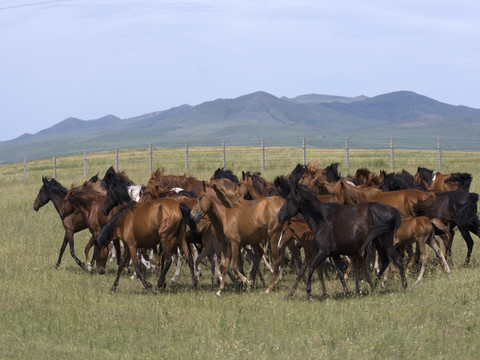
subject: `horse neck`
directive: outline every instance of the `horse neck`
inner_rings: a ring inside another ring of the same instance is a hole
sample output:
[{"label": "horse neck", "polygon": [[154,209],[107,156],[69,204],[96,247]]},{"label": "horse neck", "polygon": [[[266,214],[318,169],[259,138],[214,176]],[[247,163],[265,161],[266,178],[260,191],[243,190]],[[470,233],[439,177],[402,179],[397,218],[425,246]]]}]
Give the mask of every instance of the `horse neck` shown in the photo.
[{"label": "horse neck", "polygon": [[208,197],[211,203],[210,209],[207,212],[208,217],[213,221],[215,221],[219,224],[221,224],[224,229],[233,213],[237,211],[237,208],[230,208],[225,206],[218,197],[214,189],[208,190]]},{"label": "horse neck", "polygon": [[48,191],[47,193],[55,208],[58,213],[60,213],[60,208],[61,210],[63,200],[65,197],[67,193],[68,192],[64,192],[60,189],[56,190],[58,191]]}]

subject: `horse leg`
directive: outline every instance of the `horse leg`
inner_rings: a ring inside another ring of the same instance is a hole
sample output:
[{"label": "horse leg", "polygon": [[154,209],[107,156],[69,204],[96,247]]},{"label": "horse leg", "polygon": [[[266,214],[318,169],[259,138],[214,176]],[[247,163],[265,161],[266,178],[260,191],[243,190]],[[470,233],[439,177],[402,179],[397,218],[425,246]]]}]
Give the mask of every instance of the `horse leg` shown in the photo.
[{"label": "horse leg", "polygon": [[438,245],[437,243],[434,235],[433,235],[428,239],[427,243],[435,252],[437,256],[441,265],[448,275],[451,272],[447,262],[442,251]]},{"label": "horse leg", "polygon": [[312,300],[311,289],[311,282],[313,273],[318,266],[327,258],[327,254],[321,249],[319,249],[316,256],[315,257],[310,265],[310,266],[307,278],[307,284],[306,288],[307,296],[307,300],[310,301]]},{"label": "horse leg", "polygon": [[175,283],[177,282],[180,275],[182,264],[182,256],[181,251],[179,247],[177,247],[177,262],[175,271],[174,275],[171,279],[172,282]]},{"label": "horse leg", "polygon": [[270,248],[273,261],[273,272],[271,280],[269,286],[266,291],[266,293],[269,293],[277,283],[279,281],[278,274],[279,276],[280,260],[280,253],[278,247],[278,242],[281,235],[281,226],[280,228],[276,233],[272,233],[269,237],[270,240],[271,238],[270,244]]},{"label": "horse leg", "polygon": [[[59,267],[61,263],[61,259],[65,250],[67,243],[69,243],[67,232],[65,232],[64,239],[60,249],[59,257],[55,266],[55,268],[57,268]],[[72,255],[72,250],[70,250],[70,251]],[[75,255],[73,251],[73,256]]]},{"label": "horse leg", "polygon": [[166,244],[162,243],[162,263],[163,263],[159,278],[158,278],[156,290],[160,289],[164,289],[166,287],[165,280],[166,275],[172,263],[172,256],[171,251],[167,246]]},{"label": "horse leg", "polygon": [[115,239],[113,240],[114,248],[116,253],[117,261],[117,265],[119,265],[121,256],[121,247],[119,239]]},{"label": "horse leg", "polygon": [[443,242],[445,250],[445,256],[448,262],[452,264],[452,245],[455,232],[451,229],[448,234],[441,234],[439,235],[441,238]]},{"label": "horse leg", "polygon": [[[217,297],[221,296],[221,291],[224,289],[225,281],[226,276],[229,269],[231,257],[232,257],[232,251],[231,246],[228,245],[230,244],[225,244],[225,246],[222,246],[222,258],[223,262],[222,277],[220,282],[219,289],[216,294]],[[238,254],[238,250],[237,248],[237,252]]]},{"label": "horse leg", "polygon": [[423,276],[426,266],[428,260],[428,256],[425,245],[426,242],[423,238],[422,240],[417,242],[417,249],[419,250],[420,254],[421,267],[420,272],[417,279],[414,284],[414,285],[420,282],[423,277]]},{"label": "horse leg", "polygon": [[237,242],[233,241],[232,243],[231,241],[231,249],[232,255],[231,259],[232,263],[232,269],[237,275],[241,280],[244,285],[251,286],[252,282],[245,277],[239,270],[238,265],[239,250],[239,246]]},{"label": "horse leg", "polygon": [[252,287],[254,288],[255,287],[256,275],[258,271],[258,273],[262,282],[263,286],[265,286],[265,283],[260,270],[259,272],[259,265],[264,254],[263,248],[258,244],[256,244],[252,246],[253,252],[253,264],[250,275],[250,278],[252,282]]},{"label": "horse leg", "polygon": [[[404,292],[407,287],[407,283],[404,270],[402,258],[399,254],[396,249],[393,245],[387,247],[386,251],[388,256],[398,269],[400,273],[402,281],[402,286],[404,290]],[[393,240],[390,242],[393,243]]]},{"label": "horse leg", "polygon": [[[377,248],[377,261],[380,260],[381,265],[378,271],[378,273],[374,284],[375,288],[378,284],[379,279],[381,278],[388,266],[390,262],[390,261],[387,254],[385,250],[381,248]],[[387,280],[382,284],[384,285],[386,281]]]},{"label": "horse leg", "polygon": [[[85,268],[88,270],[86,271],[92,272],[93,270],[92,264],[90,263],[89,258],[89,251],[92,246],[93,248],[94,240],[93,236],[92,236],[85,246],[85,259],[86,257]],[[92,258],[92,263],[93,261],[93,256]]]},{"label": "horse leg", "polygon": [[185,257],[187,263],[190,269],[192,281],[192,285],[195,290],[197,289],[197,278],[195,274],[194,262],[192,252],[186,239],[185,229],[185,225],[182,223],[177,233],[177,241],[181,244]]},{"label": "horse leg", "polygon": [[295,292],[298,285],[298,284],[302,278],[308,265],[307,261],[305,260],[297,273],[296,279],[294,284],[291,289],[289,293],[287,294],[285,299],[288,300],[293,294]]},{"label": "horse leg", "polygon": [[150,291],[152,287],[152,284],[145,280],[141,270],[141,264],[138,258],[136,246],[132,244],[132,240],[125,239],[125,243],[129,245],[128,246],[130,253],[134,266],[135,272],[140,280],[147,291]]},{"label": "horse leg", "polygon": [[467,246],[467,254],[464,265],[468,265],[469,264],[473,248],[474,242],[469,232],[469,229],[462,226],[463,227],[459,227],[459,229],[464,239]]},{"label": "horse leg", "polygon": [[[331,257],[333,258],[336,267],[337,275],[339,278],[342,284],[344,291],[345,296],[349,295],[349,291],[346,285],[343,272],[342,269],[343,265],[340,256],[336,255]],[[357,280],[358,278],[358,269],[355,269]],[[357,268],[356,264],[355,268]]]},{"label": "horse leg", "polygon": [[111,289],[111,292],[115,292],[118,285],[120,276],[126,265],[130,259],[130,253],[128,247],[126,247],[123,256],[121,260],[118,268],[116,277],[113,285]]}]

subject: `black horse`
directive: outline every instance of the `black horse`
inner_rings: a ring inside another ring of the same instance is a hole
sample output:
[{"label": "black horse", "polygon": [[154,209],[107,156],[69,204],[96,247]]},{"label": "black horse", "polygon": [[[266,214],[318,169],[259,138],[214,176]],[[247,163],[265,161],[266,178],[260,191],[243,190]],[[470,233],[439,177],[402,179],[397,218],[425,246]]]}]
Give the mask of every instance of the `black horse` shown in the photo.
[{"label": "black horse", "polygon": [[376,281],[381,277],[391,260],[398,268],[401,274],[403,289],[407,286],[401,257],[393,245],[394,232],[401,225],[401,217],[399,211],[393,207],[375,202],[366,203],[355,205],[341,205],[334,203],[326,203],[319,201],[314,192],[307,187],[297,183],[305,171],[303,166],[298,165],[290,175],[291,189],[278,215],[279,220],[282,224],[288,219],[300,213],[302,214],[313,233],[318,248],[318,252],[311,264],[307,280],[307,298],[311,300],[311,281],[314,270],[328,257],[333,257],[336,266],[338,275],[346,294],[348,293],[343,274],[340,255],[362,255],[373,245],[378,252],[382,265]]},{"label": "black horse", "polygon": [[[60,266],[62,257],[68,242],[70,250],[71,255],[75,261],[80,267],[84,268],[85,264],[77,258],[74,249],[74,233],[78,232],[87,228],[87,222],[81,214],[72,214],[61,221],[65,230],[65,233],[62,245],[61,244],[60,253],[55,268]],[[54,179],[50,179],[46,177],[42,177],[43,184],[34,202],[34,210],[37,211],[51,200],[58,213],[59,213],[62,202],[68,191],[67,189]],[[88,182],[98,182],[98,175],[94,175]]]}]

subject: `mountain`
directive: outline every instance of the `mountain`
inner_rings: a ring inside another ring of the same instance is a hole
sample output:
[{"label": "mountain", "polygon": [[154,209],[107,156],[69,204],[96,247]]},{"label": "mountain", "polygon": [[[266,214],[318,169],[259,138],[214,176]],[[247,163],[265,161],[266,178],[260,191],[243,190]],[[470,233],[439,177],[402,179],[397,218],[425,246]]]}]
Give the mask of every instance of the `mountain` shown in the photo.
[{"label": "mountain", "polygon": [[311,94],[289,98],[285,97],[279,98],[265,92],[259,91],[232,99],[218,99],[195,106],[184,105],[123,120],[111,114],[96,120],[67,119],[34,135],[26,134],[12,140],[0,142],[0,163],[20,161],[26,156],[28,160],[50,157],[54,154],[58,155],[124,148],[136,148],[147,147],[150,142],[155,146],[182,147],[187,140],[192,146],[219,146],[224,139],[228,145],[258,145],[263,138],[268,146],[299,146],[304,136],[309,146],[332,148],[343,148],[347,136],[352,148],[387,148],[390,137],[395,137],[396,148],[434,148],[437,138],[448,139],[450,144],[461,144],[466,141],[472,146],[469,150],[480,151],[476,135],[480,129],[480,110],[462,106],[449,105],[410,91],[398,91],[369,98],[364,96],[351,97]]}]

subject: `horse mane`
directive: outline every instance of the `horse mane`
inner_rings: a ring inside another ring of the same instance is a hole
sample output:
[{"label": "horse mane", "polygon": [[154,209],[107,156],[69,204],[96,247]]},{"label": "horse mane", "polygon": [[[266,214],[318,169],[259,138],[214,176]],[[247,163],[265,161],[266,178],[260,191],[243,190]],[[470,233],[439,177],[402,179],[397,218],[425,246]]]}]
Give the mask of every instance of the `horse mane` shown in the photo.
[{"label": "horse mane", "polygon": [[89,202],[96,199],[100,196],[105,195],[105,192],[99,183],[91,183],[86,181],[80,186],[76,186],[72,184],[71,188],[68,192],[66,196],[71,200],[77,202],[81,207],[86,207]]},{"label": "horse mane", "polygon": [[365,183],[365,179],[366,179],[370,176],[371,172],[369,169],[365,168],[360,168],[356,170],[355,174],[352,179],[352,182],[356,185],[366,184]]},{"label": "horse mane", "polygon": [[340,186],[336,190],[336,194],[339,198],[343,198],[345,204],[351,205],[356,204],[367,202],[369,201],[369,197],[365,191],[348,184],[347,184],[346,180],[342,180],[338,182]]},{"label": "horse mane", "polygon": [[[415,183],[418,187],[422,187],[422,185],[425,189],[429,186],[431,185],[433,177],[433,171],[423,167],[418,167],[417,169],[417,173],[415,177]],[[423,186],[424,182],[427,186]]]},{"label": "horse mane", "polygon": [[228,208],[234,208],[239,206],[241,202],[241,198],[236,194],[231,194],[225,190],[225,189],[223,185],[215,183],[211,185],[211,187],[215,192],[218,198],[223,205]]},{"label": "horse mane", "polygon": [[251,179],[252,183],[252,187],[259,197],[264,197],[267,195],[266,190],[267,186],[266,181],[265,179],[261,177],[261,172],[255,172],[251,173],[250,171],[245,172],[247,173],[243,173],[244,177],[247,177]]},{"label": "horse mane", "polygon": [[460,190],[469,191],[472,180],[472,178],[471,174],[467,173],[451,173],[451,176],[444,180],[445,183],[451,182],[455,182],[458,183],[458,189]]},{"label": "horse mane", "polygon": [[[288,181],[292,184],[298,183],[298,181],[302,178],[303,174],[307,171],[307,167],[303,165],[299,164],[297,164],[293,171],[291,173],[288,178]],[[309,165],[311,164],[310,162]]]},{"label": "horse mane", "polygon": [[310,204],[309,209],[323,218],[324,216],[325,209],[328,209],[329,212],[341,205],[337,203],[326,203],[321,201],[317,198],[317,194],[309,187],[305,185],[301,184],[295,184],[295,188],[298,192],[301,198],[306,201]]},{"label": "horse mane", "polygon": [[332,163],[332,164],[328,166],[324,169],[326,177],[327,177],[329,183],[330,182],[331,183],[339,181],[341,178],[340,173],[339,175],[338,169],[339,163]]},{"label": "horse mane", "polygon": [[46,186],[47,190],[53,194],[57,194],[62,195],[62,197],[66,195],[68,192],[67,188],[66,188],[54,179],[46,177],[42,177],[43,182]]},{"label": "horse mane", "polygon": [[286,199],[290,193],[292,186],[288,179],[285,176],[282,175],[278,176],[274,179],[274,186],[278,194],[284,199]]},{"label": "horse mane", "polygon": [[379,186],[382,191],[394,191],[399,190],[412,189],[417,188],[414,183],[414,179],[412,175],[408,172],[405,169],[400,172],[395,172],[388,174],[385,172],[383,172],[383,179]]},{"label": "horse mane", "polygon": [[226,178],[238,184],[239,182],[239,180],[237,176],[230,170],[228,170],[224,168],[218,168],[214,173],[210,179],[210,180]]}]

